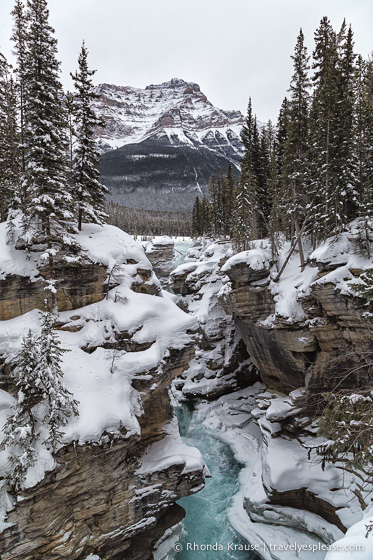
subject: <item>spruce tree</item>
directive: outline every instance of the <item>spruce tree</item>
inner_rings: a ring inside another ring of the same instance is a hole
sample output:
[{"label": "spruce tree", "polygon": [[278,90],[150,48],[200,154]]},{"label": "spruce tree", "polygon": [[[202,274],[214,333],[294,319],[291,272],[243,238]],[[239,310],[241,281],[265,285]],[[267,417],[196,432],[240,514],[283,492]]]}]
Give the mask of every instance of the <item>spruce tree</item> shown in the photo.
[{"label": "spruce tree", "polygon": [[358,202],[357,177],[357,160],[354,143],[354,133],[355,125],[354,121],[356,100],[355,96],[356,90],[355,84],[356,72],[353,36],[352,30],[350,25],[346,33],[345,21],[338,36],[339,40],[339,76],[337,114],[337,127],[338,125],[336,174],[340,199],[339,207],[341,214],[339,221],[343,225],[352,219],[357,215]]},{"label": "spruce tree", "polygon": [[0,52],[0,181],[1,185],[0,192],[0,221],[4,221],[7,219],[9,210],[15,210],[19,192],[20,171],[19,164],[19,144],[16,101],[13,78],[10,73],[10,69],[4,56]]},{"label": "spruce tree", "polygon": [[228,236],[232,236],[233,224],[233,214],[235,191],[235,179],[233,173],[233,168],[231,163],[229,163],[224,183],[224,235]]},{"label": "spruce tree", "polygon": [[237,185],[236,196],[235,196],[233,216],[233,244],[236,250],[240,251],[248,249],[256,226],[255,221],[256,217],[255,212],[255,201],[253,197],[253,193],[257,192],[258,186],[257,178],[253,168],[250,151],[247,151],[242,164],[241,177]]},{"label": "spruce tree", "polygon": [[81,230],[83,220],[99,224],[104,223],[106,216],[104,211],[105,197],[108,191],[106,187],[99,182],[99,153],[94,138],[95,129],[103,123],[96,114],[92,102],[97,98],[91,78],[96,71],[89,70],[87,60],[88,52],[83,42],[78,62],[79,70],[72,76],[75,86],[75,112],[76,134],[76,147],[73,164],[73,181],[74,197],[78,218],[78,229]]},{"label": "spruce tree", "polygon": [[53,330],[53,314],[46,310],[41,316],[41,333],[38,339],[38,349],[39,359],[34,371],[34,375],[36,379],[36,384],[40,389],[42,398],[45,405],[45,415],[43,421],[49,428],[49,437],[44,443],[51,446],[55,451],[57,445],[61,442],[63,433],[61,427],[66,426],[69,416],[78,414],[77,401],[73,399],[72,395],[67,389],[62,381],[63,375],[61,368],[62,355],[67,351],[61,347],[61,343]]},{"label": "spruce tree", "polygon": [[340,190],[337,183],[338,141],[338,127],[339,121],[337,113],[338,101],[339,65],[337,36],[328,19],[324,16],[315,34],[315,48],[313,54],[314,61],[313,66],[314,71],[313,80],[315,87],[310,115],[310,156],[312,176],[311,187],[312,197],[315,202],[314,227],[319,238],[325,239],[340,223],[341,209]]},{"label": "spruce tree", "polygon": [[38,354],[35,343],[35,339],[30,330],[22,342],[22,348],[17,360],[17,366],[13,373],[18,391],[17,399],[12,408],[12,412],[7,419],[3,429],[4,437],[0,447],[2,449],[9,448],[11,469],[9,478],[11,485],[11,489],[17,491],[24,479],[28,468],[34,465],[36,461],[36,454],[35,447],[37,439],[36,420],[32,408],[39,401],[41,394],[36,382],[35,370],[38,360]]},{"label": "spruce tree", "polygon": [[271,121],[268,121],[265,131],[267,141],[268,159],[268,201],[270,209],[270,213],[268,221],[268,232],[270,236],[271,242],[272,257],[274,261],[277,254],[277,239],[284,222],[282,212],[282,205],[279,179],[277,173],[277,154],[276,131]]},{"label": "spruce tree", "polygon": [[201,227],[201,231],[203,235],[207,235],[207,236],[211,235],[212,231],[211,216],[211,206],[208,200],[205,196],[203,196],[200,207]]},{"label": "spruce tree", "polygon": [[74,230],[74,219],[72,211],[72,199],[68,183],[67,142],[67,128],[66,115],[63,104],[63,92],[59,77],[59,64],[56,58],[57,50],[57,42],[53,35],[54,31],[48,23],[49,13],[46,0],[27,0],[27,11],[28,28],[25,41],[24,100],[24,140],[26,164],[23,181],[27,198],[24,240],[26,244],[33,246],[37,245],[46,247],[48,251],[50,272],[53,276],[53,256],[60,247],[71,243],[68,233]]},{"label": "spruce tree", "polygon": [[373,62],[371,58],[365,61],[359,55],[356,67],[355,94],[356,99],[355,110],[355,135],[354,133],[357,165],[357,173],[356,173],[358,197],[358,214],[361,218],[360,227],[360,249],[371,259],[370,241],[373,231],[373,114]]},{"label": "spruce tree", "polygon": [[[11,38],[14,43],[14,53],[17,59],[16,76],[17,74],[16,89],[18,98],[19,112],[20,143],[21,163],[22,172],[24,172],[26,164],[24,146],[24,131],[25,127],[24,122],[25,90],[25,78],[27,62],[26,61],[26,44],[27,22],[25,11],[25,8],[21,0],[16,0],[12,14],[14,21],[13,33]],[[26,194],[24,190],[21,192],[22,198],[22,207],[24,207]]]},{"label": "spruce tree", "polygon": [[[61,368],[62,354],[67,351],[62,348],[60,342],[53,331],[53,315],[47,311],[41,314],[41,333],[37,338],[29,331],[22,341],[22,348],[16,359],[16,366],[13,373],[18,391],[17,399],[3,428],[4,436],[0,449],[9,449],[10,455],[11,469],[9,478],[11,489],[17,491],[25,478],[28,468],[34,465],[37,459],[36,446],[41,434],[41,426],[47,427],[49,433],[47,439],[43,443],[54,450],[61,441],[63,434],[62,429],[66,424],[70,415],[78,415],[77,402],[66,388],[61,379],[63,375]],[[44,417],[40,419],[36,410],[44,410]]]},{"label": "spruce tree", "polygon": [[249,100],[246,119],[244,124],[241,130],[241,140],[245,149],[246,150],[251,149],[253,140],[254,124],[254,119],[252,107],[252,103],[251,98]]},{"label": "spruce tree", "polygon": [[[250,161],[249,170],[244,171],[249,173],[249,183],[252,189],[253,217],[253,237],[258,238],[265,237],[268,232],[269,206],[268,187],[268,168],[267,147],[265,135],[259,131],[256,116],[254,122],[251,154],[247,161]],[[255,176],[255,182],[251,176],[252,172]]]},{"label": "spruce tree", "polygon": [[196,196],[196,197],[192,212],[192,227],[193,235],[197,237],[203,233],[201,226],[201,207],[200,200],[198,196]]},{"label": "spruce tree", "polygon": [[223,234],[224,230],[224,201],[223,197],[224,189],[224,181],[221,171],[217,177],[212,176],[210,180],[209,190],[210,206],[211,231],[215,236],[219,236]]},{"label": "spruce tree", "polygon": [[[284,148],[283,167],[283,178],[284,186],[287,190],[287,213],[291,235],[299,235],[300,225],[304,220],[307,204],[310,202],[308,198],[309,170],[308,156],[309,148],[309,109],[310,97],[309,93],[310,81],[308,76],[309,64],[309,58],[304,42],[304,36],[301,28],[298,36],[294,54],[291,58],[295,67],[290,86],[291,97],[289,102],[288,133]],[[301,266],[304,267],[304,258],[302,241],[299,236],[298,244]]]}]

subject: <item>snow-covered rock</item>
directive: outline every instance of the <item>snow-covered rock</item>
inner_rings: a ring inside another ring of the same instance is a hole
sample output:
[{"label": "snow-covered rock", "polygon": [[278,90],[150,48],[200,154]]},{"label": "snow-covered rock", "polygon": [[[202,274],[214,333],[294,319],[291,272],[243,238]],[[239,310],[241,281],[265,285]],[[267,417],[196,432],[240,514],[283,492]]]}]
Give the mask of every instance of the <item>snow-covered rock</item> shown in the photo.
[{"label": "snow-covered rock", "polygon": [[196,342],[196,354],[194,359],[190,362],[188,370],[174,383],[184,398],[202,398],[213,399],[222,394],[252,383],[257,379],[257,373],[251,362],[241,339],[234,325],[229,317],[218,302],[218,296],[228,278],[220,272],[220,265],[227,260],[232,253],[231,243],[213,243],[205,242],[200,245],[197,252],[197,245],[191,248],[188,252],[185,260],[190,260],[178,266],[171,274],[171,284],[174,291],[183,296],[182,303],[187,306],[190,315],[197,319],[200,327],[200,332]]},{"label": "snow-covered rock", "polygon": [[[81,248],[79,262],[74,263],[74,273],[69,279],[59,278],[69,290],[83,289],[88,277],[79,273],[86,267],[99,267],[103,272],[98,299],[80,307],[80,299],[69,298],[70,307],[60,309],[55,325],[65,353],[61,364],[65,385],[78,402],[79,416],[69,418],[60,447],[55,454],[43,444],[41,430],[37,444],[37,462],[29,471],[16,501],[2,486],[0,500],[0,555],[3,560],[30,560],[38,557],[47,560],[62,558],[104,557],[123,553],[130,546],[142,547],[160,538],[169,525],[180,521],[180,512],[174,517],[166,514],[176,500],[204,486],[204,463],[198,451],[183,444],[176,430],[167,390],[174,377],[182,373],[193,356],[193,335],[198,327],[196,319],[183,312],[161,288],[142,247],[129,236],[113,226],[85,225],[76,238]],[[27,308],[0,322],[0,431],[10,411],[16,391],[11,373],[13,360],[21,346],[22,337],[31,329],[37,336],[40,330],[39,298],[29,296]],[[29,261],[23,252],[7,247],[0,259],[4,271],[3,282],[15,276],[27,296],[30,285],[39,284],[42,295],[45,285],[39,266],[39,255],[32,253]],[[9,450],[0,451],[0,478],[6,477],[9,470]],[[2,295],[5,306],[7,293],[4,289]],[[65,267],[55,266],[60,274]]]},{"label": "snow-covered rock", "polygon": [[[265,240],[253,242],[253,250],[235,255],[222,268],[231,281],[230,289],[220,292],[219,299],[226,312],[234,316],[253,362],[261,373],[262,379],[268,386],[286,393],[295,388],[304,386],[316,393],[332,386],[338,372],[352,371],[369,348],[368,326],[363,313],[368,310],[366,301],[355,293],[352,285],[360,283],[359,274],[372,266],[371,259],[362,256],[357,244],[358,224],[355,220],[338,238],[330,238],[314,252],[305,238],[304,246],[307,262],[301,271],[298,252],[294,252],[278,280],[277,276],[289,253],[290,242],[282,242],[276,264],[272,263],[269,254],[269,242]],[[358,376],[350,375],[349,384],[364,384],[368,375],[368,369],[360,366]]]}]

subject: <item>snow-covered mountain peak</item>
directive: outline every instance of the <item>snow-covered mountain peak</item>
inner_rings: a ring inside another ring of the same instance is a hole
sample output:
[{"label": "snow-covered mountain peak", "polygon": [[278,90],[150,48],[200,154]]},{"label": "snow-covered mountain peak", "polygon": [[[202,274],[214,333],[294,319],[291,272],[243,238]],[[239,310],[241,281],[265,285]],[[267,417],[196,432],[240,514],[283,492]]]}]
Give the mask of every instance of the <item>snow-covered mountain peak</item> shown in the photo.
[{"label": "snow-covered mountain peak", "polygon": [[201,90],[198,84],[177,78],[173,78],[165,83],[148,85],[145,89],[107,84],[97,86],[96,110],[106,123],[106,128],[97,130],[96,138],[102,152],[101,167],[102,180],[111,193],[111,200],[130,207],[164,210],[191,210],[197,194],[207,194],[211,176],[220,172],[226,173],[229,163],[234,165],[234,173],[238,175],[243,150],[240,134],[244,119],[240,111],[226,111],[215,107]]},{"label": "snow-covered mountain peak", "polygon": [[109,84],[101,84],[96,88],[96,92],[99,97],[96,103],[96,109],[106,123],[106,128],[97,130],[96,136],[102,150],[104,152],[129,144],[138,143],[154,134],[158,137],[161,131],[167,137],[167,129],[178,129],[178,138],[183,137],[185,133],[197,133],[199,143],[205,135],[211,136],[210,131],[215,137],[217,129],[226,139],[228,129],[231,135],[238,137],[239,131],[243,123],[243,115],[238,111],[225,111],[213,106],[201,90],[198,84],[177,78],[172,79],[161,84],[150,84],[145,89]]}]

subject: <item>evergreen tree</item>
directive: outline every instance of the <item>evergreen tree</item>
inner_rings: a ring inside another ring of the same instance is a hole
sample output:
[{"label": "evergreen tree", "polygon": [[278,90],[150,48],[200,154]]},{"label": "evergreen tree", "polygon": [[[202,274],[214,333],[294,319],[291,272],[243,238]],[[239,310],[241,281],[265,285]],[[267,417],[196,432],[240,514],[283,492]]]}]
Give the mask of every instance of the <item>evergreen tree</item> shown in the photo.
[{"label": "evergreen tree", "polygon": [[38,349],[39,359],[34,371],[34,375],[36,379],[35,383],[41,392],[41,397],[45,405],[45,415],[43,421],[49,428],[49,438],[43,443],[51,445],[54,450],[59,442],[60,444],[63,433],[60,427],[66,426],[69,416],[78,414],[77,405],[77,401],[73,399],[71,394],[66,388],[62,381],[63,373],[60,365],[62,357],[66,350],[62,348],[59,340],[53,330],[53,316],[51,312],[45,311],[41,317],[41,333],[38,339]]},{"label": "evergreen tree", "polygon": [[339,192],[340,201],[339,205],[341,214],[339,221],[343,225],[352,219],[357,216],[358,201],[357,178],[357,161],[354,143],[354,133],[355,125],[354,121],[355,113],[355,94],[356,90],[355,86],[356,72],[353,36],[352,30],[350,25],[346,33],[346,25],[344,21],[339,36],[339,69],[340,71],[338,89],[337,120],[338,133],[337,142],[337,148],[336,176]]},{"label": "evergreen tree", "polygon": [[250,241],[253,237],[253,233],[255,226],[255,215],[253,193],[257,192],[258,184],[251,160],[251,153],[247,150],[242,166],[242,171],[240,181],[238,182],[235,199],[234,210],[233,235],[233,243],[235,248],[239,251],[248,249]]},{"label": "evergreen tree", "polygon": [[14,83],[10,73],[9,67],[4,56],[0,52],[0,181],[1,185],[0,194],[0,221],[4,222],[7,218],[9,209],[15,209],[18,196],[20,172],[19,165],[19,144]]},{"label": "evergreen tree", "polygon": [[[294,73],[291,80],[290,89],[291,96],[289,106],[288,135],[284,147],[283,170],[283,180],[287,190],[287,214],[289,221],[291,236],[300,234],[300,223],[304,221],[306,207],[309,201],[307,186],[309,182],[308,148],[309,136],[309,106],[310,98],[309,93],[310,81],[308,76],[309,64],[309,58],[304,42],[304,36],[301,28],[297,41],[294,54],[292,58],[294,65]],[[299,252],[302,268],[304,265],[304,258],[301,237],[298,241]]]},{"label": "evergreen tree", "polygon": [[360,247],[367,255],[369,259],[371,257],[370,248],[370,239],[372,235],[373,203],[373,63],[372,58],[365,62],[360,55],[357,62],[355,94],[356,98],[355,113],[355,146],[357,165],[357,169],[358,211],[359,215],[362,219],[360,228],[361,232]]},{"label": "evergreen tree", "polygon": [[[12,15],[14,19],[14,24],[13,33],[11,38],[14,43],[14,53],[17,59],[17,64],[16,73],[17,77],[16,88],[19,102],[20,124],[20,141],[21,163],[21,169],[24,173],[26,164],[25,160],[24,141],[24,117],[25,95],[25,78],[27,62],[26,61],[26,43],[27,23],[24,5],[20,0],[16,0]],[[24,207],[26,194],[24,190],[21,192],[22,198],[22,207]]]},{"label": "evergreen tree", "polygon": [[212,176],[210,182],[209,188],[210,208],[210,216],[212,233],[217,236],[223,235],[224,229],[224,200],[223,196],[224,190],[224,180],[221,171],[218,177]]},{"label": "evergreen tree", "polygon": [[76,134],[74,123],[74,119],[76,108],[74,97],[72,93],[68,91],[65,97],[65,102],[67,113],[68,122],[69,142],[69,158],[70,174],[72,179],[73,167],[73,155],[74,137]]},{"label": "evergreen tree", "polygon": [[[253,237],[258,238],[265,237],[268,232],[269,206],[268,187],[268,157],[266,139],[265,134],[259,132],[256,116],[254,120],[251,154],[246,161],[250,163],[247,167],[243,165],[244,172],[249,174],[248,181],[252,189],[253,223],[252,221],[253,233]],[[255,182],[252,178],[252,172],[255,176]]]},{"label": "evergreen tree", "polygon": [[93,107],[93,101],[98,97],[94,92],[91,76],[96,72],[88,69],[87,58],[88,52],[83,41],[78,63],[80,69],[72,76],[76,90],[75,97],[76,147],[73,164],[74,199],[76,204],[78,217],[78,227],[81,231],[83,219],[98,224],[104,223],[106,216],[104,210],[105,196],[108,192],[107,188],[99,182],[99,155],[94,138],[94,132],[97,126],[102,125],[102,121],[96,114]]},{"label": "evergreen tree", "polygon": [[290,117],[289,112],[289,100],[285,97],[281,105],[277,122],[276,131],[276,137],[275,141],[276,145],[276,165],[278,182],[276,196],[276,204],[278,220],[287,236],[291,238],[291,231],[289,225],[288,205],[289,195],[288,181],[287,174],[285,156],[285,152],[288,141],[289,133],[289,121]]},{"label": "evergreen tree", "polygon": [[337,36],[328,20],[325,16],[321,21],[320,25],[315,34],[315,48],[313,54],[314,61],[313,66],[314,71],[313,80],[315,88],[310,116],[310,152],[312,168],[312,196],[315,201],[314,224],[317,235],[323,239],[340,224],[341,210],[340,190],[337,183],[338,139],[338,117],[337,113],[338,101],[339,66]]},{"label": "evergreen tree", "polygon": [[38,361],[38,354],[34,337],[30,330],[22,342],[22,348],[17,361],[17,366],[13,373],[18,391],[17,399],[12,408],[12,414],[8,417],[3,429],[4,435],[0,448],[5,449],[9,447],[11,467],[10,475],[11,489],[17,491],[24,479],[28,468],[34,465],[36,461],[35,445],[37,440],[36,419],[32,408],[41,399],[41,392],[38,386],[35,371]]},{"label": "evergreen tree", "polygon": [[208,200],[205,196],[203,196],[200,208],[201,224],[201,231],[203,235],[207,235],[207,236],[211,235],[212,231],[211,216],[211,206]]},{"label": "evergreen tree", "polygon": [[63,105],[63,94],[59,76],[59,64],[56,58],[57,42],[53,35],[54,31],[48,23],[49,14],[46,0],[28,0],[28,9],[27,18],[29,25],[25,40],[24,101],[24,139],[26,163],[23,182],[27,198],[24,241],[29,245],[45,245],[48,250],[50,272],[53,276],[53,256],[58,248],[72,242],[67,233],[74,230],[71,193],[69,192],[67,155],[67,130],[66,115]]},{"label": "evergreen tree", "polygon": [[281,105],[278,118],[277,125],[277,136],[276,140],[277,148],[277,174],[280,179],[285,176],[283,168],[284,166],[284,161],[285,147],[287,143],[289,134],[289,100],[285,97]]},{"label": "evergreen tree", "polygon": [[268,200],[270,209],[270,213],[268,223],[269,233],[271,240],[272,257],[274,261],[278,250],[277,249],[276,243],[279,233],[283,226],[282,205],[280,195],[280,184],[277,172],[277,154],[276,131],[271,121],[268,121],[265,132],[267,141],[268,159]]},{"label": "evergreen tree", "polygon": [[[67,351],[62,348],[59,340],[53,331],[53,315],[47,311],[41,314],[41,334],[36,340],[31,331],[23,338],[21,350],[16,360],[16,366],[13,373],[18,391],[17,399],[3,429],[5,435],[0,448],[8,448],[10,452],[11,467],[10,480],[12,488],[17,491],[20,487],[25,477],[29,467],[34,465],[37,459],[36,450],[36,444],[40,437],[40,431],[41,425],[48,428],[49,434],[47,439],[43,443],[54,450],[61,441],[63,433],[61,428],[66,425],[69,417],[78,414],[77,402],[66,388],[61,379],[63,375],[60,365],[63,353]],[[38,416],[37,410],[43,410],[44,415],[41,420]]]},{"label": "evergreen tree", "polygon": [[196,236],[203,234],[203,231],[201,225],[202,220],[201,219],[201,205],[200,200],[198,196],[196,196],[196,197],[192,212],[192,227],[193,235]]},{"label": "evergreen tree", "polygon": [[251,149],[253,140],[254,125],[254,121],[251,98],[250,97],[248,106],[246,119],[241,131],[241,140],[245,149],[246,150]]},{"label": "evergreen tree", "polygon": [[224,183],[224,235],[228,236],[232,235],[233,225],[233,214],[235,191],[235,179],[233,173],[233,168],[231,163],[229,163]]}]

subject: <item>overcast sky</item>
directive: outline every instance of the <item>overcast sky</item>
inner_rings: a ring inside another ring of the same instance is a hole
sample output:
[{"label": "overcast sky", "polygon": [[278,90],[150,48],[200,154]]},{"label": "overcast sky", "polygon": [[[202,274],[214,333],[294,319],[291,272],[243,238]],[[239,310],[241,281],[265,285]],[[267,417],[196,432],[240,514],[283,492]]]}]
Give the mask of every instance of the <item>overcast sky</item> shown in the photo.
[{"label": "overcast sky", "polygon": [[[62,62],[62,78],[65,87],[72,88],[69,72],[75,70],[81,42],[84,37],[90,53],[89,61],[91,68],[97,69],[95,81],[142,87],[152,83],[160,83],[175,77],[198,83],[211,102],[222,109],[239,109],[245,113],[248,100],[252,96],[254,110],[260,120],[277,119],[279,107],[288,87],[292,71],[292,55],[299,28],[303,28],[309,51],[313,51],[313,34],[323,16],[328,15],[335,29],[339,29],[344,17],[351,24],[355,34],[355,50],[365,57],[373,50],[372,30],[373,16],[373,0],[49,0],[50,18],[59,42],[59,58]],[[9,38],[11,32],[13,0],[0,0],[0,49],[9,59],[11,50]]]}]

